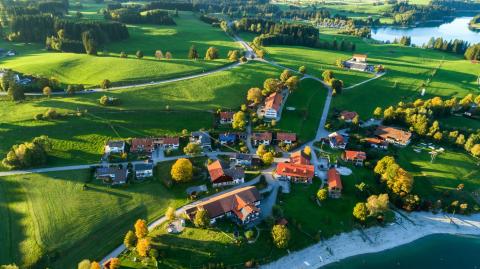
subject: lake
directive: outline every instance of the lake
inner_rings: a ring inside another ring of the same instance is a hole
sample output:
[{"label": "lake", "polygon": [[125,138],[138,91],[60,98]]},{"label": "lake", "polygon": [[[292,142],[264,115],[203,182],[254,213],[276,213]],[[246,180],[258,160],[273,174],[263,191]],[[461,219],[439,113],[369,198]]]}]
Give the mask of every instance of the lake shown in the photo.
[{"label": "lake", "polygon": [[398,39],[404,36],[411,36],[411,43],[420,46],[427,43],[432,36],[436,38],[441,37],[446,40],[458,39],[467,41],[472,44],[476,43],[480,43],[480,32],[471,31],[468,27],[468,23],[474,17],[456,17],[453,21],[436,26],[425,26],[408,28],[396,27],[381,27],[372,29],[372,38],[381,41],[392,41],[396,38]]},{"label": "lake", "polygon": [[404,245],[388,250],[382,252],[355,256],[321,268],[322,269],[383,269],[387,268],[402,269],[423,269],[432,268],[439,269],[462,268],[480,269],[480,259],[478,259],[480,248],[480,237],[472,236],[468,236],[439,234],[425,237],[408,244]]}]

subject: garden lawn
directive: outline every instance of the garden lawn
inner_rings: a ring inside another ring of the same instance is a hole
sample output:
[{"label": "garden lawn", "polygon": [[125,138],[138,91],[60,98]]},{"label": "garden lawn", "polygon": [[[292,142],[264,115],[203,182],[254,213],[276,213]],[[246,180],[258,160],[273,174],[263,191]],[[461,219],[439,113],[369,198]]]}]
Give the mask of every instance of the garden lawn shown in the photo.
[{"label": "garden lawn", "polygon": [[185,185],[177,185],[168,190],[158,180],[117,187],[109,187],[96,180],[88,183],[88,189],[83,191],[83,186],[91,177],[89,170],[70,171],[2,177],[0,183],[0,236],[2,244],[0,251],[0,264],[15,263],[23,268],[76,268],[77,263],[85,258],[97,260],[120,244],[126,231],[133,228],[134,223],[139,217],[151,221],[164,214],[168,206],[177,207],[186,203]]},{"label": "garden lawn", "polygon": [[[23,73],[37,75],[56,79],[64,83],[75,84],[83,84],[89,87],[99,85],[102,80],[108,79],[117,85],[131,84],[137,82],[145,82],[189,75],[215,69],[229,63],[225,58],[228,51],[241,48],[234,41],[219,28],[215,28],[197,19],[191,12],[184,12],[176,20],[177,26],[129,25],[130,38],[119,42],[107,44],[104,52],[100,52],[98,57],[83,54],[50,52],[43,50],[41,45],[33,44],[14,43],[1,41],[0,46],[5,49],[15,49],[19,52],[17,56],[0,59],[0,68],[9,68]],[[212,61],[199,60],[193,61],[187,59],[188,50],[191,45],[196,45],[202,60],[206,50],[210,46],[216,46],[220,52],[220,59]],[[172,52],[173,60],[156,60],[153,55],[157,49]],[[142,50],[146,56],[142,59],[135,59],[136,50]],[[120,51],[126,51],[129,55],[129,59],[118,58]]]},{"label": "garden lawn", "polygon": [[[213,112],[219,108],[238,109],[245,99],[246,93],[250,87],[260,86],[267,77],[278,77],[280,70],[266,64],[254,62],[246,64],[227,71],[200,78],[160,85],[107,92],[107,96],[119,98],[121,102],[120,106],[110,107],[101,106],[98,100],[104,93],[81,94],[67,97],[36,98],[17,104],[7,101],[0,101],[0,115],[2,119],[0,126],[0,157],[3,158],[12,145],[22,143],[40,135],[48,135],[53,140],[53,150],[48,166],[71,164],[96,163],[100,159],[105,141],[111,138],[121,138],[168,135],[178,135],[185,129],[192,131],[202,128],[209,129],[214,125]],[[54,108],[60,113],[69,115],[56,120],[40,121],[32,120],[36,114],[43,113],[50,108]],[[77,117],[77,111],[82,112],[83,116]]]},{"label": "garden lawn", "polygon": [[[309,141],[315,138],[316,133],[322,114],[327,94],[327,89],[318,81],[311,79],[306,79],[301,81],[299,88],[290,94],[284,107],[282,113],[282,119],[277,123],[276,128],[285,131],[296,133],[298,137],[298,139],[304,142]],[[287,107],[292,107],[296,110],[288,110]]]}]

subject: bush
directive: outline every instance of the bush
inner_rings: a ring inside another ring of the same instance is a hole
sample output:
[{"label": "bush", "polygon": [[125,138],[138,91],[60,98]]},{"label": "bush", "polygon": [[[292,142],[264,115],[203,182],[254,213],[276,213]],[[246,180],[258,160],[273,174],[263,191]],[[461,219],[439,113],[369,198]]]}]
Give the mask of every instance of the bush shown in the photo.
[{"label": "bush", "polygon": [[119,105],[120,103],[120,99],[118,98],[111,97],[104,95],[99,100],[100,104],[106,106],[112,106]]},{"label": "bush", "polygon": [[35,115],[34,118],[36,120],[42,120],[43,118],[43,114],[41,113],[39,113]]},{"label": "bush", "polygon": [[104,79],[101,83],[100,85],[102,89],[107,89],[111,87],[111,83],[110,80],[106,79]]}]

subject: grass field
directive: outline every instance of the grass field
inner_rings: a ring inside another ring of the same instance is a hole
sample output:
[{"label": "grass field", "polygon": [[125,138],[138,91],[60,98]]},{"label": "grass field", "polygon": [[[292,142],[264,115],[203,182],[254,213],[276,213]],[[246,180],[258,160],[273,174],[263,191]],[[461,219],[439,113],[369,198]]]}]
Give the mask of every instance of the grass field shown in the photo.
[{"label": "grass field", "polygon": [[[247,90],[251,87],[262,85],[264,80],[269,77],[277,77],[281,70],[262,63],[249,63],[236,68],[205,77],[179,82],[141,88],[128,89],[109,92],[108,96],[120,98],[122,104],[116,107],[106,107],[99,105],[98,100],[104,93],[85,94],[67,97],[38,98],[17,104],[6,101],[1,101],[0,112],[2,119],[0,126],[0,156],[4,156],[12,145],[31,140],[34,136],[47,135],[53,140],[53,148],[52,157],[49,162],[49,166],[56,165],[88,163],[97,162],[101,155],[104,142],[110,138],[125,138],[139,136],[155,136],[169,134],[179,134],[184,129],[191,131],[203,128],[208,129],[213,126],[213,112],[220,108],[236,109],[244,102]],[[72,115],[56,120],[46,121],[33,121],[34,114],[45,112],[49,108],[53,108],[62,113],[71,113]],[[74,115],[77,109],[82,112],[87,111],[83,117],[78,117]]]},{"label": "grass field", "polygon": [[[63,53],[45,51],[40,44],[25,44],[0,41],[0,47],[7,49],[14,48],[19,52],[18,56],[0,60],[0,67],[13,69],[23,73],[55,78],[64,83],[83,84],[89,87],[97,85],[104,79],[108,79],[117,84],[130,84],[134,82],[158,80],[175,77],[183,76],[217,68],[228,63],[225,59],[228,50],[239,49],[238,45],[219,28],[215,28],[199,20],[191,12],[185,12],[175,19],[178,25],[174,26],[130,25],[129,30],[131,36],[128,40],[107,44],[105,48],[106,54],[101,52],[99,57],[89,56],[85,54]],[[206,61],[202,60],[192,61],[187,59],[188,50],[191,45],[195,45],[202,59],[208,46],[216,46],[220,51],[220,59],[213,61]],[[153,55],[157,49],[172,52],[173,60],[156,60]],[[136,59],[134,55],[137,50],[142,50],[146,56],[142,59]],[[130,59],[122,59],[117,56],[122,50],[129,54]]]},{"label": "grass field", "polygon": [[[325,88],[320,82],[310,79],[306,79],[301,81],[299,89],[290,94],[288,98],[282,113],[282,118],[275,127],[281,130],[297,133],[298,139],[304,142],[309,141],[315,138],[316,132],[319,124],[327,94],[327,90]],[[292,107],[296,110],[287,110],[286,107]]]},{"label": "grass field", "polygon": [[126,230],[131,228],[136,219],[141,218],[152,220],[162,215],[168,206],[179,206],[187,202],[183,186],[178,186],[168,190],[158,181],[147,182],[115,188],[108,187],[95,180],[89,184],[88,190],[82,190],[84,184],[90,177],[88,169],[73,171],[5,177],[0,180],[0,216],[2,220],[0,224],[0,233],[2,240],[2,247],[0,251],[0,264],[16,263],[24,268],[35,264],[34,268],[76,268],[76,263],[85,258],[98,259],[120,244]]}]

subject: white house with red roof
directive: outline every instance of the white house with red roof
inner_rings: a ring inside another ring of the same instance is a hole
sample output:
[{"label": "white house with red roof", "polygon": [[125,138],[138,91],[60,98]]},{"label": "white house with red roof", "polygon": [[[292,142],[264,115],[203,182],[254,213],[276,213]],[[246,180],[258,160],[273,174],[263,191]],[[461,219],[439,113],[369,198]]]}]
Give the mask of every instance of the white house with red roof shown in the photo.
[{"label": "white house with red roof", "polygon": [[276,140],[280,143],[289,144],[289,145],[296,142],[297,141],[297,137],[295,133],[286,133],[280,132],[276,134]]},{"label": "white house with red roof", "polygon": [[264,112],[264,118],[269,119],[277,119],[280,114],[280,110],[282,105],[283,99],[282,93],[274,92],[265,99]]},{"label": "white house with red roof", "polygon": [[330,168],[328,171],[327,175],[328,185],[329,196],[333,198],[340,198],[343,187],[341,179],[340,174],[335,168]]},{"label": "white house with red roof", "polygon": [[268,132],[263,132],[261,133],[252,133],[251,137],[252,143],[256,146],[260,146],[258,145],[262,144],[267,146],[271,144],[272,140],[272,133]]},{"label": "white house with red roof", "polygon": [[367,156],[365,152],[361,151],[346,150],[342,155],[342,159],[347,162],[352,162],[354,165],[363,166],[365,159],[366,161]]}]

